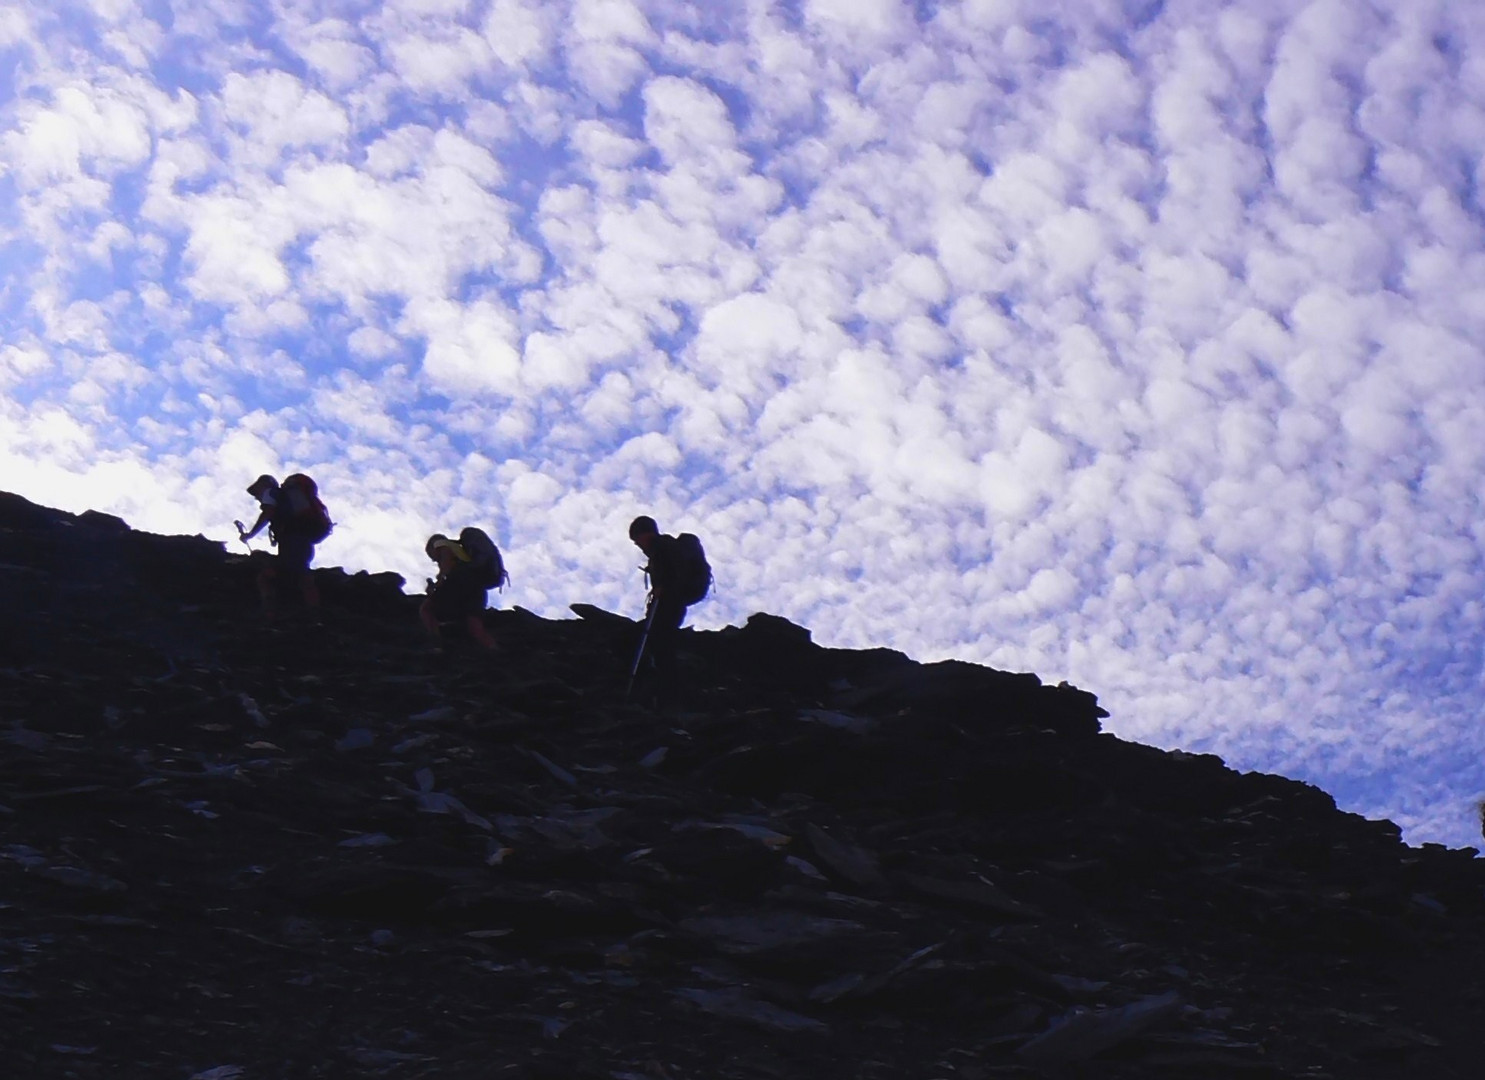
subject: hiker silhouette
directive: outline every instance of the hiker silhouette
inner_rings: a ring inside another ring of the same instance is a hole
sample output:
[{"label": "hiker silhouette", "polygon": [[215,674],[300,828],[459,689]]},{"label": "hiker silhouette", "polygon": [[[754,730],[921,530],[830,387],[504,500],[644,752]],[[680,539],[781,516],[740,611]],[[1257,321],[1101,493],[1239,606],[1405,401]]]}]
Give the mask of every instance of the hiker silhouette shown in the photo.
[{"label": "hiker silhouette", "polygon": [[458,541],[439,533],[431,536],[425,545],[425,552],[438,566],[438,577],[427,581],[427,597],[419,608],[420,621],[432,637],[440,638],[444,623],[461,623],[472,639],[484,649],[495,651],[498,647],[484,622],[488,588],[500,585],[506,578],[500,553],[483,531],[470,527],[461,532]]},{"label": "hiker silhouette", "polygon": [[245,490],[260,503],[259,515],[250,530],[237,523],[240,539],[246,543],[266,527],[277,552],[258,575],[257,586],[265,616],[271,619],[276,615],[280,588],[297,587],[307,609],[319,608],[320,599],[310,566],[316,545],[325,538],[333,527],[314,481],[303,473],[289,475],[281,485],[272,475],[262,474]]},{"label": "hiker silhouette", "polygon": [[642,515],[635,518],[629,526],[629,539],[647,555],[647,564],[644,569],[649,585],[644,628],[631,673],[631,690],[636,679],[641,678],[657,710],[670,712],[678,705],[680,696],[676,658],[680,630],[690,606],[704,598],[711,587],[711,572],[698,537],[689,533],[672,536],[661,533],[653,517]]}]

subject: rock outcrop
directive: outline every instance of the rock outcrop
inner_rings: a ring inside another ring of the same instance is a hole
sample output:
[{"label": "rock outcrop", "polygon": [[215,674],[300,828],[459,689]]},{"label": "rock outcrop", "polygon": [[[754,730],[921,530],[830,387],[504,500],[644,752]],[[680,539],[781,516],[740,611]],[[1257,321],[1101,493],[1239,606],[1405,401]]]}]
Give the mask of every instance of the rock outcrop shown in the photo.
[{"label": "rock outcrop", "polygon": [[590,606],[553,621],[518,609],[489,616],[502,653],[428,645],[397,576],[319,571],[324,613],[267,628],[257,615],[250,560],[202,538],[145,535],[104,514],[68,515],[0,494],[0,1075],[31,1078],[536,1077],[636,1080],[1061,1077],[1478,1077],[1485,968],[1485,873],[1472,852],[1404,846],[1394,825],[1340,812],[1321,790],[1274,776],[1232,772],[1219,759],[1130,745],[1100,731],[1101,710],[1088,692],[962,663],[919,664],[897,652],[822,649],[804,629],[767,614],[718,632],[685,632],[681,659],[691,687],[681,714],[661,718],[622,699],[634,623]]}]

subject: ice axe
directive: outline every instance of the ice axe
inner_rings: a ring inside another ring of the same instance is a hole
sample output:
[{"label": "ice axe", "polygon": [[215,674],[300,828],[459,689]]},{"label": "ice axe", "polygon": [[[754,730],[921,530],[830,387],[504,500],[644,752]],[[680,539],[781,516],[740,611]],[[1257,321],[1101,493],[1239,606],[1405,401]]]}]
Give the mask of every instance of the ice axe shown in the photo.
[{"label": "ice axe", "polygon": [[251,554],[254,550],[246,537],[246,528],[243,522],[239,520],[234,520],[234,524],[239,534],[239,538],[247,548]]},{"label": "ice axe", "polygon": [[650,609],[631,669],[624,696],[626,701],[629,699],[640,664],[647,644],[657,607],[652,595]]}]

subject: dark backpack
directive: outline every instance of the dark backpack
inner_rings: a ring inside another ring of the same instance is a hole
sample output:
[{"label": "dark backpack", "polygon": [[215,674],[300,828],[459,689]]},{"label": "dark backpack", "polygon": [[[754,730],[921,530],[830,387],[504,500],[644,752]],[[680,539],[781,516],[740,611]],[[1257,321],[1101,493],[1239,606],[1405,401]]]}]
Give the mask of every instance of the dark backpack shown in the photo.
[{"label": "dark backpack", "polygon": [[459,533],[458,541],[470,557],[470,573],[485,588],[501,588],[510,579],[504,568],[502,554],[489,536],[476,526],[467,526]]},{"label": "dark backpack", "polygon": [[282,520],[275,520],[275,532],[288,531],[303,537],[313,543],[318,543],[327,537],[334,527],[324,503],[319,498],[316,484],[307,474],[295,473],[285,478],[279,489],[280,504],[286,515]]},{"label": "dark backpack", "polygon": [[675,582],[682,602],[688,606],[697,603],[706,597],[712,584],[712,573],[701,542],[694,533],[680,533],[673,548],[677,556],[677,566],[675,572]]}]

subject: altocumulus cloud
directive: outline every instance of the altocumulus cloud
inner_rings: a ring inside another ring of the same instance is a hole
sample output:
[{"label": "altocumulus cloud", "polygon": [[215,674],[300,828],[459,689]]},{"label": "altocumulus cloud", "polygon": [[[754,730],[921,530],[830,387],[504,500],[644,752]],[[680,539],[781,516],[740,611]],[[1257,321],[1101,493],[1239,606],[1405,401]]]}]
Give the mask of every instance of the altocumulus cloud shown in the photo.
[{"label": "altocumulus cloud", "polygon": [[1485,263],[1480,197],[1485,139],[1485,19],[1469,5],[1417,0],[1025,2],[538,0],[221,0],[186,2],[15,0],[0,11],[0,484],[47,503],[114,510],[142,527],[226,536],[258,471],[313,470],[340,520],[323,560],[421,577],[424,536],[479,520],[508,548],[518,602],[553,616],[577,599],[637,611],[642,588],[623,526],[640,509],[707,537],[721,586],[696,621],[717,626],[765,608],[805,623],[829,644],[895,646],[922,658],[957,656],[1076,682],[1101,694],[1121,734],[1318,781],[1354,810],[1396,818],[1414,840],[1473,841],[1470,801],[1484,791],[1480,492],[1485,454]]}]

